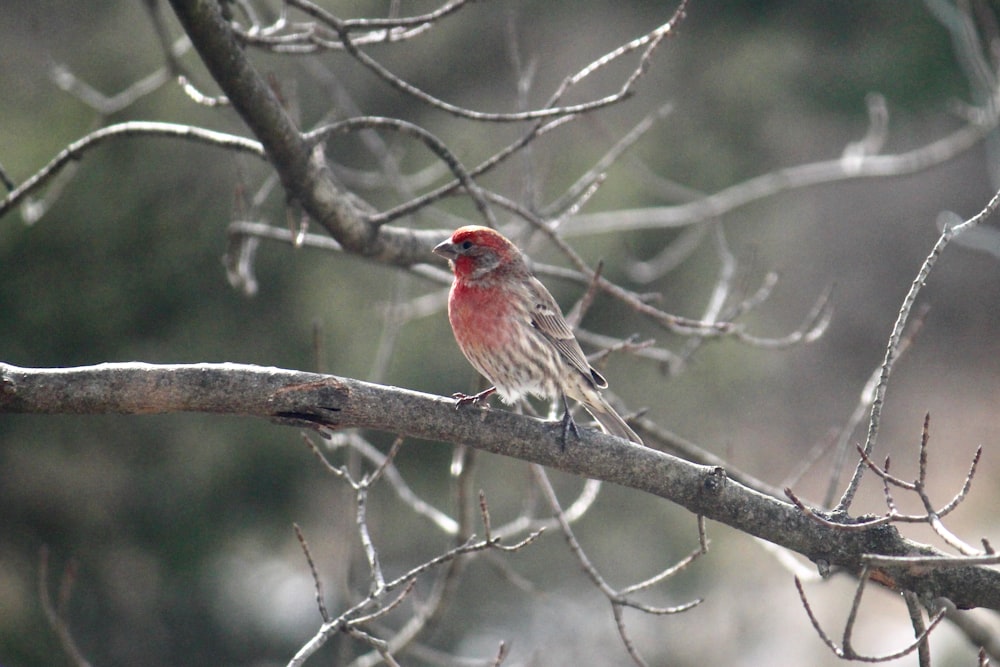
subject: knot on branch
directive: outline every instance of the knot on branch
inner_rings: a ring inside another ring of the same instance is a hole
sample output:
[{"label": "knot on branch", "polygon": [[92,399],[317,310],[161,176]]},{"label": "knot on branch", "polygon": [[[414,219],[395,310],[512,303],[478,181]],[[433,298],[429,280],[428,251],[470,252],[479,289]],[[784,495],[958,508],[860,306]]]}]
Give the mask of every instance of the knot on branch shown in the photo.
[{"label": "knot on branch", "polygon": [[727,474],[724,468],[720,466],[716,466],[705,477],[702,483],[702,487],[707,494],[715,496],[720,495],[726,485],[727,478]]},{"label": "knot on branch", "polygon": [[17,394],[17,387],[16,383],[12,377],[6,374],[0,374],[0,401],[5,403],[10,399],[14,399]]},{"label": "knot on branch", "polygon": [[339,427],[339,415],[348,399],[349,389],[346,384],[333,377],[322,380],[282,387],[273,393],[267,401],[275,420],[279,422],[305,422],[309,425]]}]

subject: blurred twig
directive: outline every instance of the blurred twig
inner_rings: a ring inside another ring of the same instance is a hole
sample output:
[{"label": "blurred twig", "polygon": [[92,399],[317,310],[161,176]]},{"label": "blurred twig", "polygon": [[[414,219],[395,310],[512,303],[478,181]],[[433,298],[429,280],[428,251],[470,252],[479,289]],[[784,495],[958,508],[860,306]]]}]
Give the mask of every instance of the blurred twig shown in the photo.
[{"label": "blurred twig", "polygon": [[49,591],[49,549],[44,546],[40,549],[39,556],[38,589],[40,602],[47,621],[50,627],[56,635],[67,658],[77,667],[90,667],[90,663],[85,658],[74,640],[66,619],[67,607],[76,575],[76,565],[71,561],[66,565],[60,583],[58,600],[54,603]]}]

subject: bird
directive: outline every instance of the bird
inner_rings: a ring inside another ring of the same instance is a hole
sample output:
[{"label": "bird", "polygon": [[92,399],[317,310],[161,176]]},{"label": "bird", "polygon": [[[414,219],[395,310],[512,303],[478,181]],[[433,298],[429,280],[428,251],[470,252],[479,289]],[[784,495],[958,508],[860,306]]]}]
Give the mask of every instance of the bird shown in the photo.
[{"label": "bird", "polygon": [[589,364],[578,341],[551,293],[530,271],[528,260],[518,247],[496,230],[482,225],[462,226],[432,251],[448,260],[454,275],[448,298],[448,316],[457,344],[471,365],[492,383],[491,387],[474,395],[455,393],[456,407],[479,403],[495,393],[509,406],[529,393],[539,398],[561,399],[563,407],[561,447],[565,450],[567,433],[571,431],[579,438],[579,433],[570,413],[568,397],[580,403],[608,434],[642,445],[642,440],[602,396],[601,390],[608,386],[606,379]]}]

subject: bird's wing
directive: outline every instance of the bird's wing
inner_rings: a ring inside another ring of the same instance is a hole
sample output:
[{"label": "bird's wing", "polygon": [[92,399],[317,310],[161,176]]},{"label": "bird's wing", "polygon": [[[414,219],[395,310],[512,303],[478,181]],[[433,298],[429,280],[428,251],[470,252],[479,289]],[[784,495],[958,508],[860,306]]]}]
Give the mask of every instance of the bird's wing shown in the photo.
[{"label": "bird's wing", "polygon": [[549,341],[569,364],[592,381],[599,389],[607,386],[606,380],[590,366],[572,330],[561,313],[557,303],[541,282],[532,277],[530,285],[533,301],[531,316],[531,325]]}]

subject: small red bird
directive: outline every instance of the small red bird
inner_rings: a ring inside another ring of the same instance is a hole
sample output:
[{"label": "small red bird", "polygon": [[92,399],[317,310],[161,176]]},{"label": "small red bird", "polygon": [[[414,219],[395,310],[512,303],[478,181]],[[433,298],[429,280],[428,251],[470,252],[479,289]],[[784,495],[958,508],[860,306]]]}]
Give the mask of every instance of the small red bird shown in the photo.
[{"label": "small red bird", "polygon": [[607,387],[606,379],[589,365],[578,342],[549,291],[530,272],[525,257],[515,245],[495,230],[480,226],[464,226],[455,231],[451,238],[434,247],[433,252],[449,260],[455,276],[449,295],[449,319],[458,345],[471,364],[495,386],[473,396],[457,394],[458,404],[477,403],[496,392],[505,403],[512,404],[527,393],[543,398],[562,398],[565,410],[563,417],[563,445],[567,430],[577,431],[569,411],[567,396],[582,404],[606,432],[641,445],[642,441],[601,395],[600,390]]}]

